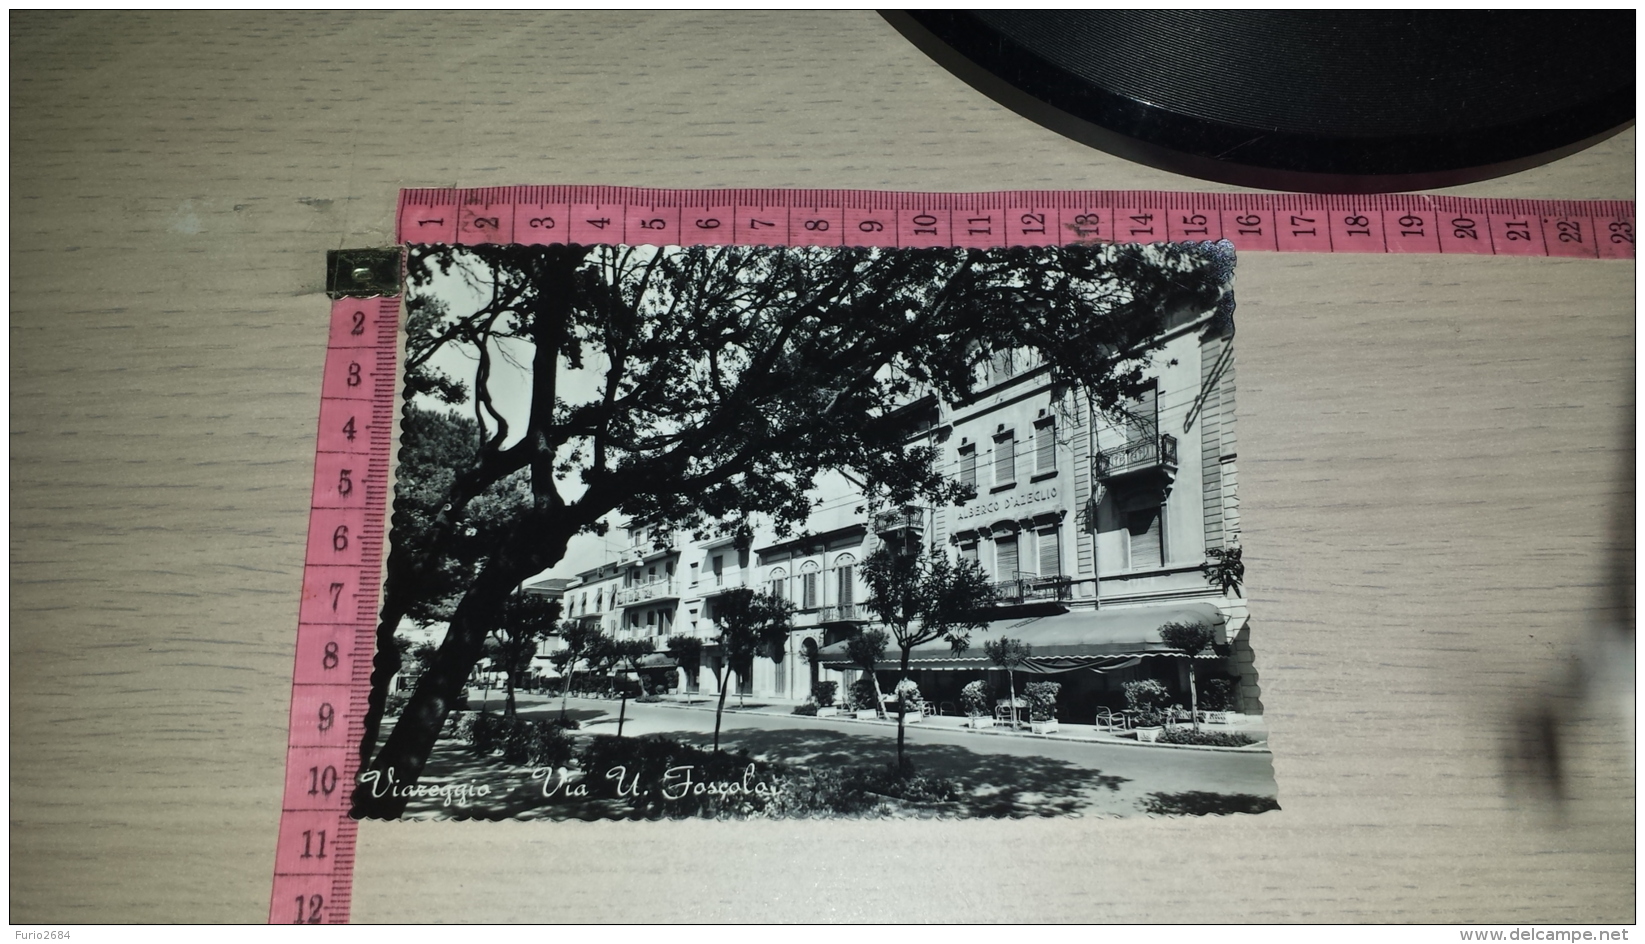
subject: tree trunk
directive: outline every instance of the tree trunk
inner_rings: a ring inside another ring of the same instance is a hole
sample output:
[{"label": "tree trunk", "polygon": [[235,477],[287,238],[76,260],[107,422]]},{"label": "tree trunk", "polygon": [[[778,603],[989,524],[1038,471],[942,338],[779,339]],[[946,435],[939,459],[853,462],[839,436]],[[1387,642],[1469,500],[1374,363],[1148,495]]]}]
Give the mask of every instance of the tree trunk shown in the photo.
[{"label": "tree trunk", "polygon": [[1191,716],[1193,729],[1197,735],[1200,731],[1197,707],[1197,690],[1193,657],[1189,656],[1188,668],[1191,702]]},{"label": "tree trunk", "polygon": [[[572,511],[555,488],[554,465],[556,450],[543,431],[553,429],[558,365],[573,293],[570,287],[583,254],[573,247],[548,250],[551,258],[541,280],[544,304],[532,320],[533,376],[530,417],[525,432],[533,446],[527,452],[533,498],[532,510],[515,523],[465,593],[429,669],[420,679],[394,729],[369,766],[379,780],[355,785],[353,816],[397,818],[404,812],[406,798],[390,787],[407,787],[419,781],[453,701],[482,654],[486,636],[499,622],[505,600],[527,578],[563,560],[570,537],[618,504],[612,482],[590,483]],[[444,528],[454,522],[469,499],[519,466],[491,469],[492,476],[458,473],[457,482],[470,490],[456,495],[437,523]],[[414,561],[396,569],[392,549],[384,599],[399,607],[417,572]],[[482,467],[498,455],[482,459]]]},{"label": "tree trunk", "polygon": [[576,659],[569,659],[566,664],[566,672],[562,682],[562,704],[560,717],[563,721],[567,715],[567,703],[575,671],[574,666]]},{"label": "tree trunk", "polygon": [[516,705],[513,674],[509,673],[505,678],[505,720],[511,723],[515,720],[516,712]]},{"label": "tree trunk", "polygon": [[905,728],[906,704],[901,682],[907,680],[908,666],[910,659],[910,647],[901,647],[900,676],[898,695],[898,726],[897,749],[897,764],[899,773],[903,772],[905,755]]},{"label": "tree trunk", "polygon": [[883,718],[885,714],[883,706],[883,695],[877,678],[877,674],[873,668],[869,668],[867,671],[873,683],[875,694],[875,704],[874,708],[877,718]]},{"label": "tree trunk", "polygon": [[716,754],[719,750],[721,723],[727,694],[725,682],[726,678],[729,674],[729,665],[716,675],[719,691],[718,704],[716,712],[713,748]]},{"label": "tree trunk", "polygon": [[580,522],[561,520],[549,526],[534,514],[522,521],[504,541],[502,547],[471,584],[457,608],[445,638],[413,692],[397,724],[368,767],[378,778],[375,783],[360,782],[354,789],[354,817],[396,818],[404,812],[406,800],[389,787],[404,788],[418,782],[452,705],[481,656],[487,635],[497,626],[504,603],[524,579],[558,562]]},{"label": "tree trunk", "polygon": [[1014,673],[1012,669],[1008,668],[1009,710],[1011,719],[1011,725],[1013,732],[1017,727],[1017,707],[1015,703],[1014,686]]},{"label": "tree trunk", "polygon": [[619,721],[617,732],[618,737],[622,737],[626,714],[627,690],[625,684],[622,688],[622,699],[620,704]]},{"label": "tree trunk", "polygon": [[[380,731],[380,724],[386,705],[388,683],[403,667],[403,661],[394,640],[395,633],[404,616],[404,607],[395,600],[385,599],[376,634],[376,645],[368,704],[363,733],[359,747],[362,769],[372,756]],[[392,572],[393,562],[391,558],[390,566]]]}]

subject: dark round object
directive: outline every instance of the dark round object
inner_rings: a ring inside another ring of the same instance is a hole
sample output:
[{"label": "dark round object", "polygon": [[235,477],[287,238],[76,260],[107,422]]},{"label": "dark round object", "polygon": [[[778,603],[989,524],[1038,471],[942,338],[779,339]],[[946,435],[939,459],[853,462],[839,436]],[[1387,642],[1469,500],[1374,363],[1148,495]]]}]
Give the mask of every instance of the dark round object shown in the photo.
[{"label": "dark round object", "polygon": [[1634,12],[1171,10],[1043,10],[1035,11],[908,11],[883,14],[915,45],[988,96],[1059,133],[1120,156],[1173,172],[1250,187],[1318,192],[1375,192],[1451,186],[1522,170],[1580,150],[1629,126],[1634,116]]}]

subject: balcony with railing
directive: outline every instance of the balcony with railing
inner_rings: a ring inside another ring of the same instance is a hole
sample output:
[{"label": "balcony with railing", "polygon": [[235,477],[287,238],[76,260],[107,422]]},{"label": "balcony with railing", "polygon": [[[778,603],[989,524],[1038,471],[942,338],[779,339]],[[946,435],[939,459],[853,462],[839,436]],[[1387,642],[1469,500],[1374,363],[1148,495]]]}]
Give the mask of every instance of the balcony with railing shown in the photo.
[{"label": "balcony with railing", "polygon": [[680,595],[677,581],[672,578],[658,578],[621,589],[616,593],[616,604],[622,606],[671,598],[676,598]]},{"label": "balcony with railing", "polygon": [[1020,572],[1015,579],[996,582],[997,606],[1016,606],[1033,603],[1059,603],[1071,599],[1071,578],[1065,575],[1042,576]]},{"label": "balcony with railing", "polygon": [[822,624],[852,622],[866,622],[871,618],[864,605],[852,603],[829,605],[821,608],[817,621]]},{"label": "balcony with railing", "polygon": [[873,530],[882,537],[900,533],[906,533],[918,536],[924,534],[926,509],[917,507],[880,512],[873,515]]},{"label": "balcony with railing", "polygon": [[1174,475],[1177,468],[1177,439],[1168,433],[1131,440],[1121,445],[1097,453],[1094,458],[1096,476],[1100,480],[1105,481],[1147,473]]},{"label": "balcony with railing", "polygon": [[749,572],[740,569],[717,573],[709,572],[701,577],[695,587],[705,597],[740,588],[752,586]]}]

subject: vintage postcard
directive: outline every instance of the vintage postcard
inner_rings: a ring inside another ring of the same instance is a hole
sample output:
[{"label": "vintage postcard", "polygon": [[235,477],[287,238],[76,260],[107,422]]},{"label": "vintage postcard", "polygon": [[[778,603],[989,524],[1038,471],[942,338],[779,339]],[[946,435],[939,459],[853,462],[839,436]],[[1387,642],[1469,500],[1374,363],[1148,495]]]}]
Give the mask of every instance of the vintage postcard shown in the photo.
[{"label": "vintage postcard", "polygon": [[767,246],[411,246],[408,255],[403,409],[389,556],[356,816],[416,819],[610,819],[881,816],[1000,817],[1257,813],[1278,808],[1242,578],[1235,413],[1233,250],[1226,242],[979,249],[794,248]]}]

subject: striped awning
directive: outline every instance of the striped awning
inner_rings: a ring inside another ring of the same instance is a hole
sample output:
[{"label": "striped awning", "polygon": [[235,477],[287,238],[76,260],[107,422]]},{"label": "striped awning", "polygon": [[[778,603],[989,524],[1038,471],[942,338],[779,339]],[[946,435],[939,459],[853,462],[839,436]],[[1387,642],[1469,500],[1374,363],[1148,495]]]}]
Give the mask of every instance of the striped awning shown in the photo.
[{"label": "striped awning", "polygon": [[[1217,645],[1227,644],[1226,617],[1212,602],[1115,607],[993,622],[986,630],[971,633],[969,648],[957,654],[949,643],[940,640],[919,644],[910,652],[910,665],[925,669],[984,669],[991,666],[982,648],[985,642],[1006,637],[1029,643],[1033,654],[1021,671],[1047,673],[1084,669],[1108,671],[1135,665],[1137,659],[1153,656],[1183,657],[1181,652],[1165,645],[1159,628],[1172,623],[1199,624],[1213,629]],[[854,667],[847,658],[845,641],[820,649],[819,660],[827,668],[842,669]],[[897,662],[895,648],[887,654],[887,668]],[[1214,652],[1206,650],[1198,658],[1220,658]]]}]

